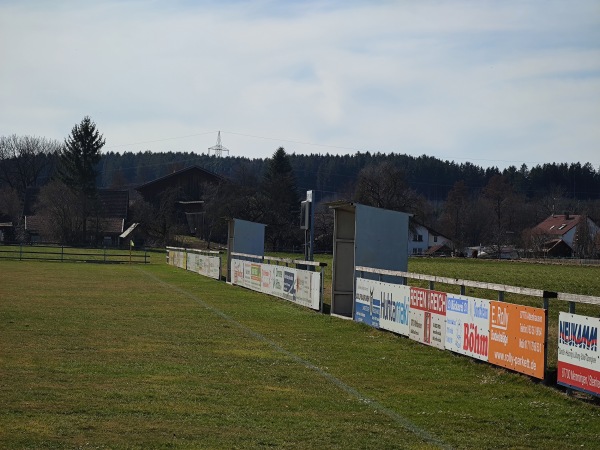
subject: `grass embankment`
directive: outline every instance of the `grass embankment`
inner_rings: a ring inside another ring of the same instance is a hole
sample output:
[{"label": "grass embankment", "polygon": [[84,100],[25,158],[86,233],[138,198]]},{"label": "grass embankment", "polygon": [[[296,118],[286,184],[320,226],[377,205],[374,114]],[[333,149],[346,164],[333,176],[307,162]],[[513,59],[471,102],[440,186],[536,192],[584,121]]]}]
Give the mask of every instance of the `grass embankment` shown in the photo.
[{"label": "grass embankment", "polygon": [[461,448],[519,447],[524,448],[595,448],[600,440],[600,409],[518,375],[410,341],[404,338],[306,310],[292,304],[157,263],[147,266],[117,266],[0,261],[0,448],[122,447],[133,448],[426,448],[442,446]]}]

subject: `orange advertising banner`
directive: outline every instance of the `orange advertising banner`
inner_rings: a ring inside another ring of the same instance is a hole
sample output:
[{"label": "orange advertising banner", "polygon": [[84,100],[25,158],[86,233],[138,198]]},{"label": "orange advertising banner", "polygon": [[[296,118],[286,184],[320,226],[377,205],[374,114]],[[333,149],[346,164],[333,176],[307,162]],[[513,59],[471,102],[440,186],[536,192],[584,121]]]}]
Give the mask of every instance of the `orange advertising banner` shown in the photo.
[{"label": "orange advertising banner", "polygon": [[497,365],[541,379],[544,379],[544,355],[546,338],[545,334],[547,317],[545,309],[529,307],[496,301],[490,301],[490,322],[489,357],[488,362]]}]

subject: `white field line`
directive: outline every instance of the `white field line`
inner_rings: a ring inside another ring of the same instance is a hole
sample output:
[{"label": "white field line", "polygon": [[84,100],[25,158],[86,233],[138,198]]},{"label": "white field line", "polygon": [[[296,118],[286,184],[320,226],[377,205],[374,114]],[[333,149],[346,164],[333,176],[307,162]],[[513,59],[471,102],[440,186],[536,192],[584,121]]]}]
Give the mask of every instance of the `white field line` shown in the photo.
[{"label": "white field line", "polygon": [[175,285],[171,284],[140,268],[136,268],[151,279],[165,288],[176,292],[194,301],[202,307],[236,327],[255,339],[267,344],[277,352],[290,358],[299,364],[319,374],[319,375],[359,401],[372,407],[387,416],[399,425],[417,436],[424,441],[444,449],[451,449],[451,447],[435,436],[427,431],[419,427],[415,424],[395,411],[383,405],[377,401],[364,395],[354,388],[319,367],[282,347],[278,344],[237,321],[222,311],[208,304],[202,300],[196,295],[181,288]]}]

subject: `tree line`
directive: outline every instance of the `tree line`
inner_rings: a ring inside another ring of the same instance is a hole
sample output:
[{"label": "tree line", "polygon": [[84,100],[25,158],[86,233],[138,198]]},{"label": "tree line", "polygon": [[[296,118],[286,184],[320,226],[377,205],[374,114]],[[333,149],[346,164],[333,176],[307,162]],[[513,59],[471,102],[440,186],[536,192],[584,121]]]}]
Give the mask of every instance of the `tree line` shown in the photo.
[{"label": "tree line", "polygon": [[[269,244],[276,248],[301,246],[302,234],[293,230],[298,229],[299,203],[306,190],[313,190],[319,201],[345,199],[384,208],[412,213],[416,222],[424,224],[452,239],[457,248],[481,244],[499,247],[510,244],[523,247],[531,246],[530,229],[550,215],[567,212],[589,216],[598,224],[600,217],[600,172],[589,163],[547,163],[531,167],[485,168],[469,163],[458,163],[424,155],[417,157],[408,155],[360,152],[350,155],[299,155],[277,148],[271,158],[218,157],[190,152],[101,152],[102,145],[98,145],[85,175],[77,187],[65,174],[69,164],[67,156],[76,154],[73,144],[78,138],[75,128],[63,143],[42,138],[10,136],[0,138],[0,214],[18,216],[26,187],[47,185],[51,180],[60,182],[79,199],[80,216],[89,214],[93,190],[100,187],[130,189],[183,168],[196,165],[227,178],[231,183],[204,188],[205,212],[209,240],[223,240],[224,227],[220,218],[227,216],[268,223]],[[321,206],[317,216],[317,250],[330,250],[331,215]],[[156,217],[156,212],[138,203],[137,211],[145,211],[146,217]],[[104,144],[103,137],[97,133],[96,142]],[[71,173],[80,166],[72,162]],[[161,239],[169,239],[166,230]]]}]

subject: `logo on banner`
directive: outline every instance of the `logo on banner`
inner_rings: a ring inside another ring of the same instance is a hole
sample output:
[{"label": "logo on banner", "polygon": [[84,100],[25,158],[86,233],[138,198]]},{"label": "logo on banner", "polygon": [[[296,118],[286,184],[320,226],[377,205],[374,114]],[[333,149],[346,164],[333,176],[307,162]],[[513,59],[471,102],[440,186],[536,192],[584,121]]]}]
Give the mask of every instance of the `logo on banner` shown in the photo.
[{"label": "logo on banner", "polygon": [[252,280],[260,282],[261,280],[261,266],[258,264],[252,264],[251,267],[251,278]]},{"label": "logo on banner", "polygon": [[295,286],[295,274],[292,272],[285,271],[284,274],[284,292],[288,294],[293,295],[296,293]]},{"label": "logo on banner", "polygon": [[[381,311],[380,315],[381,319],[399,323],[404,325],[408,325],[409,309],[409,303],[406,301],[394,301],[392,292],[384,292],[382,289],[381,294]],[[371,302],[373,297],[373,289],[371,289]]]},{"label": "logo on banner", "polygon": [[562,344],[590,351],[597,351],[598,347],[598,327],[591,326],[567,321],[560,321],[559,326],[560,333],[559,338],[559,343]]}]

